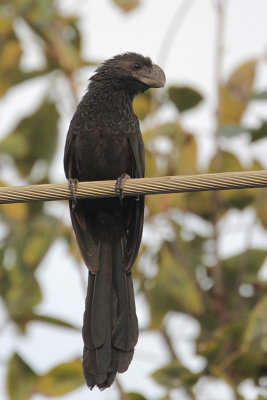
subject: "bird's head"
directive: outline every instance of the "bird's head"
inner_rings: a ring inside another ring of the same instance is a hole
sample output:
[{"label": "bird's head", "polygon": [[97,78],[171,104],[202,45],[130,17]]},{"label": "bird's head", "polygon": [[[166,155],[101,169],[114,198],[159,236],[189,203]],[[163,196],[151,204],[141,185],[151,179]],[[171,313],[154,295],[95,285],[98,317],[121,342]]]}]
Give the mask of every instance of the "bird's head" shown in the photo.
[{"label": "bird's head", "polygon": [[166,79],[163,70],[157,65],[152,63],[151,59],[136,53],[129,52],[127,53],[120,54],[106,61],[97,69],[95,74],[91,78],[91,82],[98,82],[107,85],[112,85],[116,89],[122,89],[124,88],[128,90],[134,95],[141,93],[150,88],[159,88],[164,86]]}]

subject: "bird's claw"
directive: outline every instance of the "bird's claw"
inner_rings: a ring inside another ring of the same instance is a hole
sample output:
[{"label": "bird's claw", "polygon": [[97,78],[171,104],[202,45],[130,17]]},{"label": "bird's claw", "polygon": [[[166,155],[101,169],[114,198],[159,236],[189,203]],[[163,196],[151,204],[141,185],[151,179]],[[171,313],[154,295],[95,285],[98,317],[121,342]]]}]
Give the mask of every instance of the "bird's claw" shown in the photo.
[{"label": "bird's claw", "polygon": [[79,182],[78,179],[74,178],[76,179],[69,178],[68,181],[69,188],[72,196],[72,211],[77,205],[77,201],[76,194],[78,182]]},{"label": "bird's claw", "polygon": [[115,185],[115,189],[116,193],[119,193],[119,196],[121,204],[122,206],[122,201],[124,196],[123,191],[124,184],[127,179],[130,179],[130,177],[129,175],[125,173],[126,174],[122,174],[117,180]]}]

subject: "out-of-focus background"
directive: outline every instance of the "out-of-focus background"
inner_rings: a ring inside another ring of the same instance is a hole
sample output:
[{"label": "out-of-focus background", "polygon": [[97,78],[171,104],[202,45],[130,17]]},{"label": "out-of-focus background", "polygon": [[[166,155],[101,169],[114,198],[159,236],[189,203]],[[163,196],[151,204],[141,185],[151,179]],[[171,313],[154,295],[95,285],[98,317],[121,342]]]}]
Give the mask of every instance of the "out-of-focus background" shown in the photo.
[{"label": "out-of-focus background", "polygon": [[[266,190],[246,190],[151,196],[146,198],[146,220],[140,255],[134,269],[134,280],[140,329],[140,336],[132,364],[126,373],[121,375],[111,388],[103,392],[89,390],[84,384],[81,368],[82,341],[81,332],[87,273],[79,255],[70,224],[67,202],[0,205],[0,399],[5,400],[83,399],[180,400],[232,400],[236,399],[257,400],[267,399],[267,294],[267,194]],[[267,4],[265,0],[100,0],[1,0],[0,8],[0,185],[13,185],[64,182],[62,157],[69,122],[95,68],[102,61],[124,51],[135,51],[149,56],[165,70],[167,82],[165,89],[152,90],[135,100],[135,109],[140,121],[146,148],[146,176],[155,176],[264,169],[267,165],[266,151],[267,123]]]}]

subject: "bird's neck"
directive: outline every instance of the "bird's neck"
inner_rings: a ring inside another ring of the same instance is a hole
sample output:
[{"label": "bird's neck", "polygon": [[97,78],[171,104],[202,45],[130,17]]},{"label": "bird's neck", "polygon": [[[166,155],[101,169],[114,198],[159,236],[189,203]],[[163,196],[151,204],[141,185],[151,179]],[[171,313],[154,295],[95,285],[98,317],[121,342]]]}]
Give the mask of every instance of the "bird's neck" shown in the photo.
[{"label": "bird's neck", "polygon": [[88,89],[91,94],[95,92],[98,96],[101,93],[105,93],[111,96],[115,95],[115,97],[119,96],[124,98],[132,102],[135,96],[139,94],[144,93],[149,87],[140,82],[133,80],[117,79],[106,77],[102,79],[95,75],[91,79]]},{"label": "bird's neck", "polygon": [[88,94],[90,94],[90,97],[93,98],[95,97],[97,99],[97,103],[108,104],[110,108],[112,105],[116,107],[120,104],[132,108],[132,106],[134,95],[129,88],[121,87],[110,84],[106,81],[104,85],[102,82],[90,82],[88,89]]}]

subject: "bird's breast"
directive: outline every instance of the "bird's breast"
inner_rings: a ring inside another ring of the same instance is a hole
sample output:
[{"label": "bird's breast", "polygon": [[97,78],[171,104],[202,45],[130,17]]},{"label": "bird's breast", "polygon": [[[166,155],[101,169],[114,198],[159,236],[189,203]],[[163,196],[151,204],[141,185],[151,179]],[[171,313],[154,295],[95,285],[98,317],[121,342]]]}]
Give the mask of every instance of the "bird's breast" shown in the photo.
[{"label": "bird's breast", "polygon": [[112,119],[109,124],[103,123],[95,123],[93,127],[91,124],[87,125],[82,135],[81,135],[76,139],[79,143],[77,147],[83,150],[78,153],[79,165],[79,180],[97,180],[116,179],[124,173],[131,174],[132,167],[132,163],[128,137],[129,137],[129,127],[125,120],[116,118],[116,120]]}]

